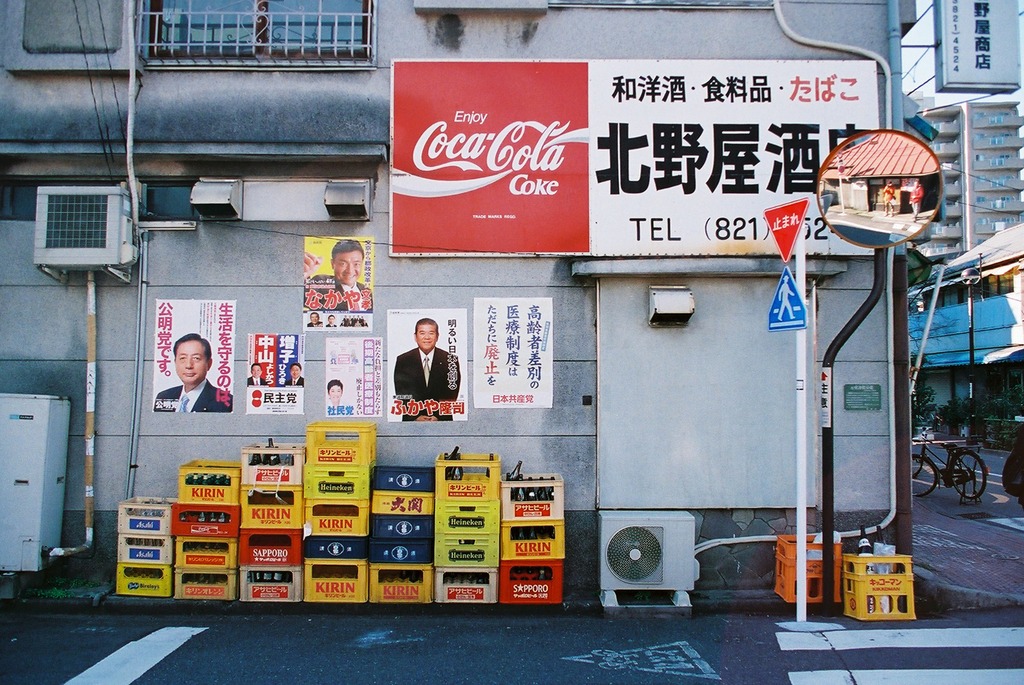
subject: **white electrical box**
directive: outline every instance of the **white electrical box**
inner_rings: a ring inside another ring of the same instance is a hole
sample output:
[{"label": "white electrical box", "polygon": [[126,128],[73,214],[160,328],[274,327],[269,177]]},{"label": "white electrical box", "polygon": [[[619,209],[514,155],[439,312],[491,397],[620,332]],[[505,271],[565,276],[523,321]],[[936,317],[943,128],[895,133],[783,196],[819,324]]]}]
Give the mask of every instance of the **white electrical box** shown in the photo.
[{"label": "white electrical box", "polygon": [[69,399],[55,396],[11,394],[0,393],[0,522],[0,571],[39,571],[46,567],[48,559],[43,557],[42,548],[60,546],[64,503],[70,407]]}]

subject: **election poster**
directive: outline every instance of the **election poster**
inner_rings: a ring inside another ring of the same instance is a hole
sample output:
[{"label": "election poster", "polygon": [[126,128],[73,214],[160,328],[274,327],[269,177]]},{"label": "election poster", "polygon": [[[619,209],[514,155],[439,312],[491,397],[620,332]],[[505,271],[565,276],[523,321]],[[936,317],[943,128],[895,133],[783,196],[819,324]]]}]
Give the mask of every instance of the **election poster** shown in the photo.
[{"label": "election poster", "polygon": [[474,358],[473,365],[474,407],[512,409],[537,408],[551,408],[553,401],[553,334],[552,297],[530,298],[478,298],[474,300]]},{"label": "election poster", "polygon": [[249,373],[246,383],[246,414],[303,414],[305,381],[304,335],[293,333],[289,334],[255,333],[248,336],[248,353]]},{"label": "election poster", "polygon": [[153,384],[155,412],[199,413],[230,413],[233,409],[233,370],[236,305],[235,300],[156,300],[156,315]]},{"label": "election poster", "polygon": [[465,377],[465,363],[468,341],[467,311],[463,309],[426,309],[422,310],[388,310],[389,404],[388,421],[463,421],[467,419],[467,391]]},{"label": "election poster", "polygon": [[383,339],[374,337],[326,338],[325,411],[327,418],[380,417],[383,405]]},{"label": "election poster", "polygon": [[308,331],[356,331],[372,329],[374,265],[373,241],[365,237],[306,237],[304,241],[303,268],[304,295],[303,312],[303,326]]}]

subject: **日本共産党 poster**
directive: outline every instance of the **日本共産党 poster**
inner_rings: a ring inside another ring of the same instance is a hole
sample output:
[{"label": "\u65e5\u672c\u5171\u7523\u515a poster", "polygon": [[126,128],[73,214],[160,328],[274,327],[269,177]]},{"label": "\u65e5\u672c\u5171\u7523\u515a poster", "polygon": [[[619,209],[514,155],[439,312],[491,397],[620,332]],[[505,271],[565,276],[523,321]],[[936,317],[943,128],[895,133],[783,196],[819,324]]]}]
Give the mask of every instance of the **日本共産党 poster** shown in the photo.
[{"label": "\u65e5\u672c\u5171\u7523\u515a poster", "polygon": [[382,362],[382,339],[371,337],[326,338],[325,411],[327,418],[346,417],[377,417],[381,415],[383,403]]},{"label": "\u65e5\u672c\u5171\u7523\u515a poster", "polygon": [[474,302],[474,360],[473,364],[474,408],[551,408],[553,400],[553,364],[552,299],[547,297],[531,298],[477,298]]},{"label": "\u65e5\u672c\u5171\u7523\u515a poster", "polygon": [[303,268],[304,295],[303,312],[303,326],[308,331],[336,329],[335,331],[372,328],[374,265],[372,240],[364,237],[306,237],[304,241]]},{"label": "\u65e5\u672c\u5171\u7523\u515a poster", "polygon": [[188,413],[230,413],[233,408],[233,372],[235,317],[236,302],[226,300],[156,300],[156,313],[153,387],[154,393],[153,411]]},{"label": "\u65e5\u672c\u5171\u7523\u515a poster", "polygon": [[465,309],[426,309],[422,310],[388,310],[389,404],[388,421],[441,421],[466,420],[467,392],[464,379],[468,332],[467,314]]},{"label": "\u65e5\u672c\u5171\u7523\u515a poster", "polygon": [[305,381],[304,334],[291,334],[255,333],[248,336],[248,375],[246,383],[246,414],[303,414]]}]

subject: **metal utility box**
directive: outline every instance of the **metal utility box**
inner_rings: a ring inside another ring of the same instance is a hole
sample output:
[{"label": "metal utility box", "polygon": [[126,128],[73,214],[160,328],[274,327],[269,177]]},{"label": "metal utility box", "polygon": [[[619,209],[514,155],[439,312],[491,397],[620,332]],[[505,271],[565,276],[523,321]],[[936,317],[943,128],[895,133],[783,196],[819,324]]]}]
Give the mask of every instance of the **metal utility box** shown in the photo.
[{"label": "metal utility box", "polygon": [[41,548],[60,546],[65,488],[70,402],[67,398],[52,396],[8,394],[0,394],[0,513],[0,520],[5,521],[0,533],[0,571],[39,571],[47,566]]}]

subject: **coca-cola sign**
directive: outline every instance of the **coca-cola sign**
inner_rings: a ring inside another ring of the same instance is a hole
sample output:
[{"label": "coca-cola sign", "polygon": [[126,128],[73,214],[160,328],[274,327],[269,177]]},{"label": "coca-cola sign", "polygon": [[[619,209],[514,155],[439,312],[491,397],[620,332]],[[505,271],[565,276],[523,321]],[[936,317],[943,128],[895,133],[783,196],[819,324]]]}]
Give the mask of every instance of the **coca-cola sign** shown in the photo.
[{"label": "coca-cola sign", "polygon": [[583,63],[535,62],[399,62],[394,63],[392,186],[392,252],[396,254],[486,253],[497,254],[548,253],[585,253],[589,250],[588,177],[587,65]]}]

